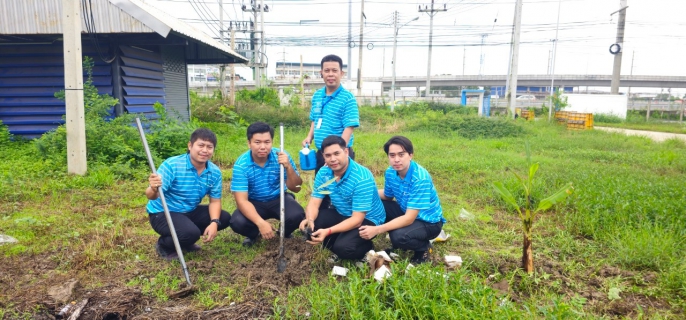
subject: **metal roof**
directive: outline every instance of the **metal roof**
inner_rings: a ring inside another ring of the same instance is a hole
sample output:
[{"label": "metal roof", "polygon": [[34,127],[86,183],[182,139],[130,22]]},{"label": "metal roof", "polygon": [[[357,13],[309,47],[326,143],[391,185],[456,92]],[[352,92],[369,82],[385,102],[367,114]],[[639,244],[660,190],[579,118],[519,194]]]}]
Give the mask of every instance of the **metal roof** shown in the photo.
[{"label": "metal roof", "polygon": [[[234,51],[228,46],[197,29],[140,0],[91,0],[94,24],[97,33],[101,34],[150,33],[156,33],[167,39],[169,33],[174,33],[190,40],[194,40],[235,58],[239,62],[247,62],[248,60]],[[53,35],[62,33],[62,0],[0,0],[0,35]],[[86,32],[85,22],[82,21],[82,31]]]}]

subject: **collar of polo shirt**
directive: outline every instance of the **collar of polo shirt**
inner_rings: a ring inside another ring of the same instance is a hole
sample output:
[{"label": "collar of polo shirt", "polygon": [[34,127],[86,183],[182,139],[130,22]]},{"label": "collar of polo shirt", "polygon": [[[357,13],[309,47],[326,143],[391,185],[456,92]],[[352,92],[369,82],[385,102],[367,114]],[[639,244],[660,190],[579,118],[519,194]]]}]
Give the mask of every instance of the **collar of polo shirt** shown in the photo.
[{"label": "collar of polo shirt", "polygon": [[327,96],[331,97],[335,96],[343,89],[343,85],[341,84],[339,84],[339,86],[331,95],[327,95],[326,87],[324,87],[324,95]]},{"label": "collar of polo shirt", "polygon": [[[400,180],[404,181],[410,181],[414,170],[416,166],[416,162],[415,164],[414,160],[411,160],[410,165],[406,174],[404,178],[400,178],[399,174],[396,170],[396,174]],[[407,179],[410,178],[410,180]]]},{"label": "collar of polo shirt", "polygon": [[[352,170],[353,164],[356,165],[357,165],[357,163],[349,157],[348,159],[349,161],[346,171],[338,183],[342,183],[349,175]],[[333,170],[332,173],[333,175]],[[335,175],[334,176],[335,178]]]},{"label": "collar of polo shirt", "polygon": [[[195,169],[196,169],[193,165],[191,161],[190,154],[188,153],[186,153],[186,167],[188,170]],[[209,168],[209,159],[206,163],[205,161],[205,167],[206,169]]]}]

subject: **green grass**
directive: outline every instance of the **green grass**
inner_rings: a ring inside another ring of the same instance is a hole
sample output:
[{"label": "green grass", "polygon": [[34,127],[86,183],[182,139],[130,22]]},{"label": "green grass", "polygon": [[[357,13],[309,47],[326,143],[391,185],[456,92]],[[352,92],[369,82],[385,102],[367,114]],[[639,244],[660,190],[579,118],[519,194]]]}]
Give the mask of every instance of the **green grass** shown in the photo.
[{"label": "green grass", "polygon": [[599,126],[628,129],[652,131],[672,133],[682,134],[686,134],[686,123],[673,120],[664,120],[655,117],[659,115],[657,111],[650,120],[646,120],[645,112],[629,111],[625,120],[615,116],[599,115],[594,115],[594,125]]},{"label": "green grass", "polygon": [[[189,298],[193,308],[204,310],[225,307],[231,303],[259,299],[272,301],[276,318],[304,318],[307,312],[314,318],[492,318],[582,318],[613,317],[615,304],[626,303],[633,312],[621,315],[635,317],[645,314],[654,318],[678,318],[686,309],[686,265],[682,258],[686,245],[686,187],[686,145],[675,140],[659,144],[646,139],[592,131],[569,131],[544,121],[515,123],[525,132],[523,136],[488,139],[467,139],[456,133],[432,130],[429,123],[417,130],[405,130],[407,117],[366,109],[361,113],[376,117],[354,132],[357,161],[373,170],[380,187],[387,162],[382,146],[388,138],[401,132],[415,143],[415,160],[430,171],[438,190],[448,222],[444,228],[452,237],[446,242],[435,245],[437,257],[448,253],[461,255],[465,263],[461,270],[446,272],[441,265],[418,267],[405,275],[403,263],[394,264],[394,275],[382,285],[366,277],[366,270],[353,268],[346,280],[327,276],[331,266],[324,264],[326,253],[312,262],[315,272],[304,284],[276,297],[270,290],[254,297],[245,278],[233,279],[225,276],[240,263],[248,263],[265,250],[264,244],[248,250],[240,246],[241,237],[230,231],[223,232],[200,253],[189,255],[190,271],[200,291]],[[43,259],[56,273],[76,275],[84,286],[96,288],[104,282],[134,286],[162,306],[183,280],[178,263],[160,263],[152,248],[157,235],[151,230],[144,212],[147,171],[144,164],[123,176],[106,164],[91,164],[87,176],[68,176],[60,165],[39,159],[31,142],[4,143],[0,159],[0,232],[18,238],[20,244],[0,246],[0,253],[10,266],[26,259]],[[534,264],[537,271],[532,277],[518,271],[522,238],[519,220],[491,190],[491,183],[502,180],[508,188],[517,184],[508,169],[523,173],[525,166],[524,140],[531,142],[532,160],[541,164],[532,198],[537,199],[572,181],[576,191],[565,203],[540,216],[534,224]],[[218,147],[213,161],[222,166],[225,176],[223,208],[231,212],[236,208],[229,191],[231,165],[247,148],[245,130],[220,124],[207,124],[219,134]],[[15,301],[20,288],[5,282],[10,295],[0,295],[0,316],[25,318],[38,306]],[[286,128],[286,149],[295,157],[306,128]],[[663,302],[657,306],[637,307],[631,297],[638,295]],[[303,204],[307,202],[312,173],[305,173],[305,188],[296,198]],[[51,274],[43,273],[32,280],[33,290],[50,282]],[[599,276],[609,267],[619,268],[624,272],[615,276]],[[621,289],[619,301],[606,300],[611,288]],[[508,283],[506,296],[491,287],[500,281]],[[470,221],[458,217],[462,208],[475,216]],[[589,298],[590,291],[601,293],[603,299]],[[381,250],[388,240],[378,239],[376,248]]]}]

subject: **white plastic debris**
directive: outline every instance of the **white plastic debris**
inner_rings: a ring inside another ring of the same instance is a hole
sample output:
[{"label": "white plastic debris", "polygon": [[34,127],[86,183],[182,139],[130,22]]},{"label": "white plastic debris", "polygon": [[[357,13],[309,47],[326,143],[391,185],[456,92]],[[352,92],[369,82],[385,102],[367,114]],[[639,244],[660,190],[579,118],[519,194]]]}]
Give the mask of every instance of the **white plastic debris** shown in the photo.
[{"label": "white plastic debris", "polygon": [[393,253],[389,253],[391,254],[389,255],[392,260],[396,260],[400,258],[400,255],[397,254],[392,252]]},{"label": "white plastic debris", "polygon": [[344,277],[347,276],[348,269],[338,266],[334,266],[332,272],[333,275],[340,276]]},{"label": "white plastic debris", "polygon": [[467,220],[472,220],[475,218],[474,214],[471,213],[466,210],[467,209],[462,208],[459,213],[458,216],[460,219]]},{"label": "white plastic debris", "polygon": [[446,255],[444,258],[444,260],[447,266],[451,268],[456,268],[461,266],[462,262],[462,260],[460,256],[452,255]]},{"label": "white plastic debris", "polygon": [[379,251],[375,253],[377,254],[377,255],[382,257],[384,260],[389,262],[393,261],[389,255],[384,251]]},{"label": "white plastic debris", "polygon": [[413,264],[409,263],[405,269],[406,272],[415,267]]},{"label": "white plastic debris", "polygon": [[16,239],[10,236],[6,235],[0,234],[0,244],[9,243],[16,243],[17,241]]},{"label": "white plastic debris", "polygon": [[385,265],[383,266],[382,266],[374,272],[374,277],[377,281],[381,282],[386,278],[387,278],[391,276],[390,268],[389,270]]},{"label": "white plastic debris", "polygon": [[448,234],[443,230],[442,229],[438,236],[434,239],[430,240],[431,243],[436,242],[442,242],[447,241],[447,240],[450,236],[450,234]]}]

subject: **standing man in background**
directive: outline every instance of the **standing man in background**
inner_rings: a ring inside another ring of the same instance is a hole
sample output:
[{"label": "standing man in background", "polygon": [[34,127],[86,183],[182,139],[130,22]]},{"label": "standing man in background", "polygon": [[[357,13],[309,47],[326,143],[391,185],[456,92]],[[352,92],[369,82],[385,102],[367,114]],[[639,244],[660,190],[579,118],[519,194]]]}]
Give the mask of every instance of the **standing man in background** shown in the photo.
[{"label": "standing man in background", "polygon": [[[346,144],[350,158],[354,160],[355,156],[352,146],[354,138],[353,133],[354,128],[359,126],[359,112],[357,102],[353,94],[341,86],[341,80],[344,75],[342,59],[335,55],[327,55],[321,61],[321,75],[325,83],[325,87],[315,92],[312,97],[312,104],[309,118],[312,122],[307,136],[302,142],[303,147],[312,144],[313,140],[317,149],[316,158],[316,164],[315,175],[325,163],[321,148],[323,140],[330,135],[341,136]],[[328,195],[322,202],[322,207],[328,207],[330,203]]]}]

